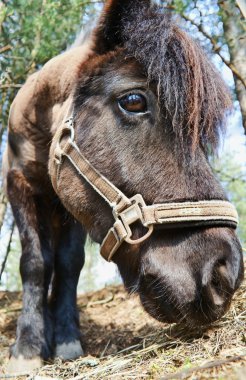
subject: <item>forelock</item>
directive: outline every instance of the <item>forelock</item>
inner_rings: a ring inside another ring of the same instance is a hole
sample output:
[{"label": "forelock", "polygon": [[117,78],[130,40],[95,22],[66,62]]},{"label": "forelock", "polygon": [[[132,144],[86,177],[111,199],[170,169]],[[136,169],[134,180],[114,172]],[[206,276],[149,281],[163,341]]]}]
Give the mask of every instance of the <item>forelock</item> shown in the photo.
[{"label": "forelock", "polygon": [[163,9],[156,6],[149,7],[145,6],[141,7],[137,6],[131,12],[131,16],[122,21],[124,45],[129,55],[133,56],[143,67],[149,81],[155,83],[161,108],[165,110],[171,119],[174,132],[182,143],[188,139],[193,148],[201,144],[207,149],[211,147],[216,147],[218,143],[219,131],[223,130],[225,111],[231,107],[231,99],[228,90],[216,69],[196,42],[190,37],[174,22],[169,14],[164,14]]}]

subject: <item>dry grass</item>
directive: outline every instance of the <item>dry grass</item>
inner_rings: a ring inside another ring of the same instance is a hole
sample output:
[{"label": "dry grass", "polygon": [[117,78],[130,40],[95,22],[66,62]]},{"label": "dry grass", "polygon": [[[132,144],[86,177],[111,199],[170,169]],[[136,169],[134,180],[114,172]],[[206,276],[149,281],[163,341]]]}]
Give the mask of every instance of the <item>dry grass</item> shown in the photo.
[{"label": "dry grass", "polygon": [[[142,310],[137,298],[128,297],[122,287],[111,287],[98,292],[79,297],[80,317],[85,339],[87,356],[71,362],[64,362],[57,360],[43,367],[36,375],[36,380],[41,380],[45,377],[82,380],[89,379],[167,379],[194,379],[242,380],[246,379],[246,282],[235,295],[231,310],[218,322],[213,324],[209,329],[188,331],[180,325],[162,325],[155,321]],[[7,347],[13,340],[16,320],[20,307],[20,293],[0,293],[0,364],[4,363],[7,352]]]}]

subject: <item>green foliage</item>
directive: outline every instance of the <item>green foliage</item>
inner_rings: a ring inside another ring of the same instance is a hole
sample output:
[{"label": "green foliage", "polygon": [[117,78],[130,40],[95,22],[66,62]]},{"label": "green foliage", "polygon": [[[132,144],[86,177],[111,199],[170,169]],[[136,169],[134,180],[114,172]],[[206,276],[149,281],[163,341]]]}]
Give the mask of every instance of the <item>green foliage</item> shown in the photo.
[{"label": "green foliage", "polygon": [[240,238],[245,249],[246,247],[246,170],[244,166],[233,158],[233,155],[226,154],[220,159],[215,161],[213,166],[229,197],[236,207],[238,212],[240,221],[238,231]]},{"label": "green foliage", "polygon": [[25,80],[28,74],[38,69],[51,58],[60,53],[70,45],[74,40],[76,33],[80,30],[83,23],[95,9],[95,2],[86,0],[8,0],[0,3],[0,86],[1,90],[0,95],[0,112],[2,115],[2,125],[6,128],[8,109],[19,87]]},{"label": "green foliage", "polygon": [[174,0],[173,3],[173,7],[174,5],[175,9],[178,13],[182,13],[188,9],[191,5],[191,2],[193,6],[194,6],[193,2],[190,0]]}]

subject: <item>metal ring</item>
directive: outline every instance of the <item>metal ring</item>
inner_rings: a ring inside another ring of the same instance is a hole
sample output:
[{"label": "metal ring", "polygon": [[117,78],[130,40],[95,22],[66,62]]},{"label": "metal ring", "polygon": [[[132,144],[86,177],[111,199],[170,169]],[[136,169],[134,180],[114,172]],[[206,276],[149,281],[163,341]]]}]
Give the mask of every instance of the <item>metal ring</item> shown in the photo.
[{"label": "metal ring", "polygon": [[152,233],[154,229],[154,225],[152,224],[148,226],[148,232],[142,237],[138,239],[134,239],[136,240],[129,238],[131,237],[127,237],[123,240],[131,245],[136,244],[140,243],[144,241],[148,238],[149,238]]}]

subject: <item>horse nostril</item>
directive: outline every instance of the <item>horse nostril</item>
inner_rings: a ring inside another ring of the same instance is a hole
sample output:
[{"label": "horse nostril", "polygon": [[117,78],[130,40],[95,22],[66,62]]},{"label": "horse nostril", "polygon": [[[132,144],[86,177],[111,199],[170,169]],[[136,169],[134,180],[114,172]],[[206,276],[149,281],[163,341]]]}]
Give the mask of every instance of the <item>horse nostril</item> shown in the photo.
[{"label": "horse nostril", "polygon": [[217,265],[216,269],[217,273],[217,277],[218,276],[221,278],[227,279],[228,282],[230,282],[230,277],[229,272],[227,267],[226,262],[225,260],[220,260]]},{"label": "horse nostril", "polygon": [[224,304],[225,300],[220,294],[219,295],[218,289],[217,287],[213,285],[213,282],[210,287],[210,291],[212,298],[214,304],[218,306],[220,306]]},{"label": "horse nostril", "polygon": [[219,260],[215,265],[213,269],[211,280],[210,284],[208,284],[209,290],[214,304],[218,306],[220,306],[224,304],[231,296],[233,292],[233,290],[231,284],[232,280],[229,273],[226,262],[225,260]]}]

